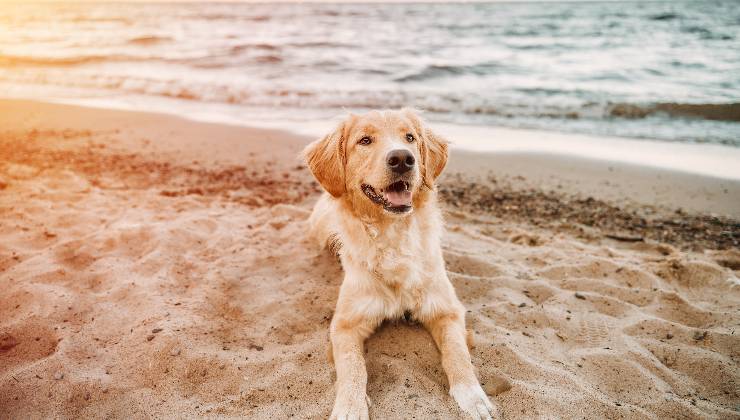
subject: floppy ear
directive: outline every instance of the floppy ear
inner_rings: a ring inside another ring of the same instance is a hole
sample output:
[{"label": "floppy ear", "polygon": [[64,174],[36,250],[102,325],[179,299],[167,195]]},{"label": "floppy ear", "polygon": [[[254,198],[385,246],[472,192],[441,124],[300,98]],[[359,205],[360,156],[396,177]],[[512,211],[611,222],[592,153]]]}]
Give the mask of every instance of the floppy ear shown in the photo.
[{"label": "floppy ear", "polygon": [[313,142],[304,149],[303,154],[306,160],[308,166],[316,179],[322,186],[325,190],[335,197],[339,197],[346,192],[344,166],[345,156],[344,135],[345,123],[341,123],[334,131],[323,138]]},{"label": "floppy ear", "polygon": [[413,124],[417,132],[421,136],[420,143],[421,164],[420,168],[424,185],[428,188],[432,190],[435,181],[445,168],[448,158],[448,142],[428,128],[415,111],[411,109],[405,108],[401,111]]}]

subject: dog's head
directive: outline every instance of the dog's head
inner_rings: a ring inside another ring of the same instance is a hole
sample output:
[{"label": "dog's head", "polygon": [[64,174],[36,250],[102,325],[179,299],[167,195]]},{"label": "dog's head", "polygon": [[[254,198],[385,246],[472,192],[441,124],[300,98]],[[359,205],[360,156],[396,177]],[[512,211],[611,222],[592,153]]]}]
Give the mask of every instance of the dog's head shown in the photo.
[{"label": "dog's head", "polygon": [[325,190],[335,197],[346,199],[357,212],[368,214],[378,214],[403,215],[411,213],[415,206],[422,205],[437,178],[446,166],[448,151],[447,142],[432,132],[413,110],[403,109],[399,111],[375,111],[362,115],[350,115],[334,131],[323,138],[310,144],[304,151],[309,168]]}]

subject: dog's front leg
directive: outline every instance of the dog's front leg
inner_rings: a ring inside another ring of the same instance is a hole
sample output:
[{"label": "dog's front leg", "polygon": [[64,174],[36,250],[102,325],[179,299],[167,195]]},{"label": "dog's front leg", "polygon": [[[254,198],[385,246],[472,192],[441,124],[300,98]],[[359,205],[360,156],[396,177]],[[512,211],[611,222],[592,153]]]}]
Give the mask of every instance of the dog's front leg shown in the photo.
[{"label": "dog's front leg", "polygon": [[477,380],[473,367],[467,345],[463,310],[438,315],[424,323],[431,334],[441,354],[442,365],[447,375],[450,388],[450,393],[462,410],[474,419],[491,419],[500,417],[497,408],[492,404]]},{"label": "dog's front leg", "polygon": [[336,398],[330,419],[345,420],[365,420],[369,419],[368,408],[368,400],[366,392],[367,380],[367,373],[363,353],[364,341],[373,331],[374,325],[364,319],[349,319],[338,311],[333,318],[330,333],[332,352],[336,373]]}]

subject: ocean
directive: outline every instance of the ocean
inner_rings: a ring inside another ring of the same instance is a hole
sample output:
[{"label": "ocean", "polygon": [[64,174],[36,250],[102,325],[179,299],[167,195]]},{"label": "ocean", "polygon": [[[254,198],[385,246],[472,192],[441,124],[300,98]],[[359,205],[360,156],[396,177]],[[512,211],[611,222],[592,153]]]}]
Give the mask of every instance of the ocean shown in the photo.
[{"label": "ocean", "polygon": [[328,119],[349,111],[410,106],[424,110],[428,119],[449,124],[520,128],[689,143],[708,143],[740,147],[740,3],[733,1],[614,2],[589,2],[401,4],[100,3],[55,4],[3,3],[0,7],[0,96],[118,104],[137,109],[203,115],[227,114],[240,121],[275,125],[284,120],[294,125]]}]

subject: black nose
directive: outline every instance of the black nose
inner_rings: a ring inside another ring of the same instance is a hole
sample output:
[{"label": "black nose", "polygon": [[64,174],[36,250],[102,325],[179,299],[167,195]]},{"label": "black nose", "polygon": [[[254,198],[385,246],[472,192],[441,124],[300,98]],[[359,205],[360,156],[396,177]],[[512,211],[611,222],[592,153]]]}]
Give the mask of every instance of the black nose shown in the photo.
[{"label": "black nose", "polygon": [[388,153],[387,158],[387,163],[389,167],[394,172],[401,174],[407,172],[413,168],[415,163],[415,159],[413,155],[410,151],[402,149],[398,149],[392,151]]}]

